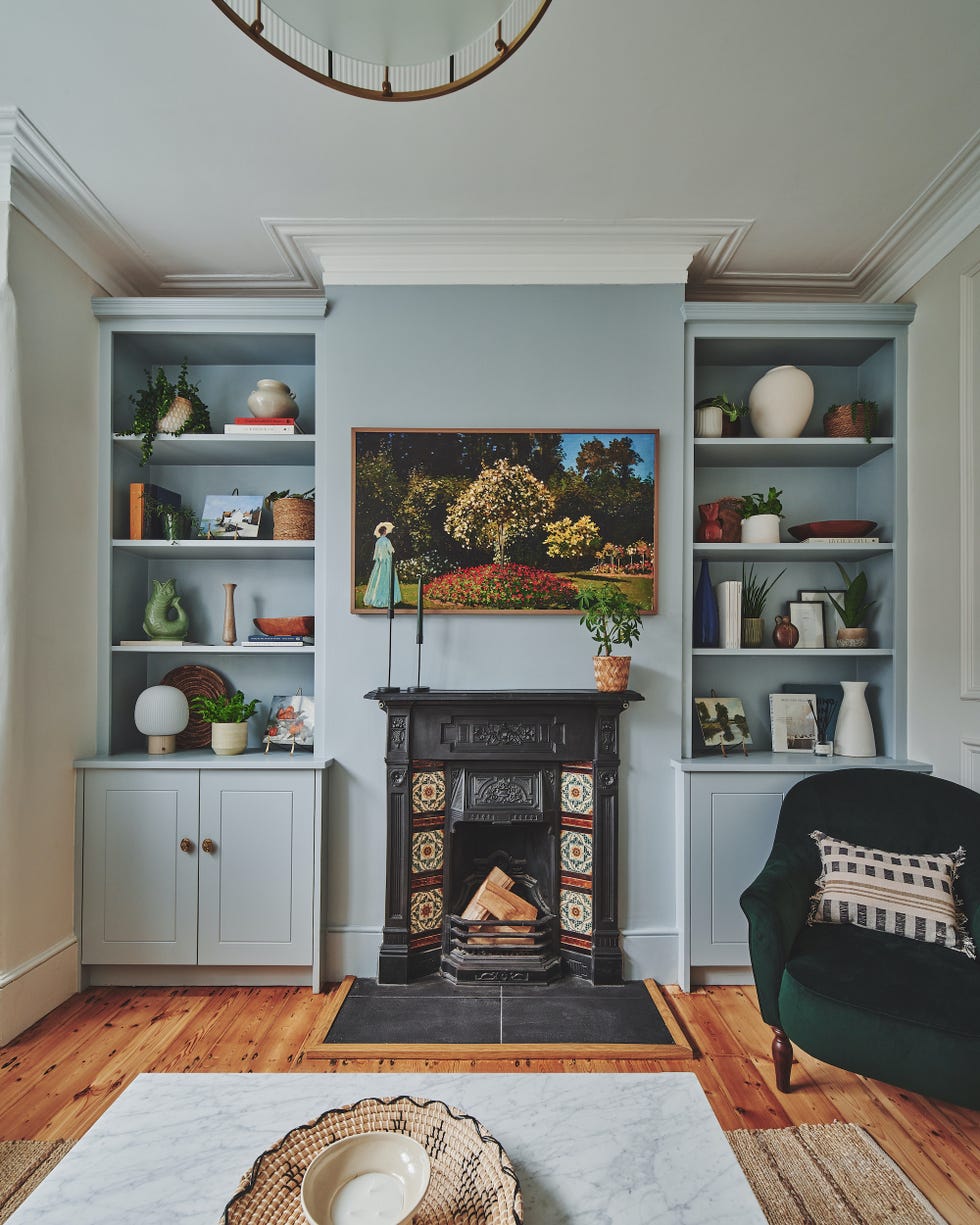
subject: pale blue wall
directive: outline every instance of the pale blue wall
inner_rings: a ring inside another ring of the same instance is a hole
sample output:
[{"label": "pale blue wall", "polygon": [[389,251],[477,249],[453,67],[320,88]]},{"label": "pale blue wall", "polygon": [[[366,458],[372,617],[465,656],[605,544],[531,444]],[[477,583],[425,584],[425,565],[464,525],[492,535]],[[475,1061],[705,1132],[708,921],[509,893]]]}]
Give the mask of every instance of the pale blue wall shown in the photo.
[{"label": "pale blue wall", "polygon": [[[623,715],[623,743],[620,912],[630,975],[677,981],[672,758],[680,752],[681,547],[683,380],[683,287],[495,287],[347,288],[331,293],[324,374],[327,521],[336,527],[325,548],[329,581],[325,609],[317,608],[318,639],[327,643],[329,692],[317,695],[318,717],[328,721],[327,749],[337,762],[330,783],[328,887],[331,973],[375,974],[383,915],[385,863],[384,714],[361,695],[385,681],[387,622],[349,613],[350,537],[350,431],[352,427],[534,427],[564,429],[660,428],[660,613],[648,619],[634,652],[631,685],[647,698]],[[591,641],[574,616],[451,616],[427,619],[423,682],[435,688],[591,688]],[[414,619],[396,618],[394,684],[414,683]]]}]

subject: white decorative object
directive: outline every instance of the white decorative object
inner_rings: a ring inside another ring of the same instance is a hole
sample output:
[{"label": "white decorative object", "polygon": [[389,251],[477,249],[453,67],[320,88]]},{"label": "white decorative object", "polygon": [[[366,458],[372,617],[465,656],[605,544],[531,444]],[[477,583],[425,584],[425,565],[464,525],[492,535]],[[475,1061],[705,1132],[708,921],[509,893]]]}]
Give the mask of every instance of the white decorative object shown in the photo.
[{"label": "white decorative object", "polygon": [[694,437],[721,437],[723,432],[723,414],[721,408],[716,405],[709,405],[694,409]]},{"label": "white decorative object", "polygon": [[792,365],[785,365],[771,369],[755,383],[748,396],[751,424],[757,436],[772,438],[788,438],[801,436],[811,414],[814,398],[814,384],[806,372]]},{"label": "white decorative object", "polygon": [[741,542],[751,544],[779,544],[779,516],[774,514],[759,514],[741,520]]},{"label": "white decorative object", "polygon": [[395,1132],[359,1133],[333,1142],[315,1157],[307,1168],[301,1187],[301,1204],[304,1214],[311,1225],[357,1225],[374,1221],[379,1225],[409,1225],[427,1189],[431,1174],[430,1160],[426,1150],[415,1138]]},{"label": "white decorative object", "polygon": [[836,755],[851,757],[874,757],[876,753],[874,733],[870,713],[865,696],[867,681],[841,681],[844,694],[836,725],[834,748]]},{"label": "white decorative object", "polygon": [[243,753],[247,747],[248,735],[248,725],[247,721],[232,723],[220,723],[216,722],[211,724],[211,743],[213,752],[217,755],[237,755]]},{"label": "white decorative object", "polygon": [[134,711],[134,721],[139,731],[147,737],[147,751],[151,754],[174,753],[176,746],[175,737],[187,727],[190,713],[187,699],[182,691],[172,686],[158,685],[145,689],[137,699]]},{"label": "white decorative object", "polygon": [[247,403],[252,415],[258,418],[297,418],[298,411],[294,395],[286,384],[278,380],[270,379],[259,379],[255,388],[248,397]]}]

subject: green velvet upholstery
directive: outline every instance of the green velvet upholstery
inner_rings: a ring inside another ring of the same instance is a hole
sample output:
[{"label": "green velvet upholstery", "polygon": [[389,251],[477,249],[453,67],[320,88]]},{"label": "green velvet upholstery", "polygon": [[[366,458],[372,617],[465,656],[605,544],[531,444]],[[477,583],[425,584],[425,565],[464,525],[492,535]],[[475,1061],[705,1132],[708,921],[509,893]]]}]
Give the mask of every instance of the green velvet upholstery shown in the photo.
[{"label": "green velvet upholstery", "polygon": [[840,1067],[966,1106],[980,1107],[980,962],[950,949],[849,926],[806,925],[807,903],[820,869],[819,854],[809,835],[815,828],[863,845],[906,853],[967,849],[967,862],[958,879],[973,937],[980,937],[980,795],[959,785],[925,775],[889,770],[845,769],[803,779],[784,798],[771,854],[759,877],[742,895],[741,903],[749,923],[749,946],[762,1017],[812,1055]]}]

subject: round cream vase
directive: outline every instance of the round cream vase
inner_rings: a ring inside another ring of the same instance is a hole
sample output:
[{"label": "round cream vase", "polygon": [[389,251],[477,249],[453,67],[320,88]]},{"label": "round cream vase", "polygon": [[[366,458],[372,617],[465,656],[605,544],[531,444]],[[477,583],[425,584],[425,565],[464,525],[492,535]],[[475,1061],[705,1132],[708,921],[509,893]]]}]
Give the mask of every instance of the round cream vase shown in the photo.
[{"label": "round cream vase", "polygon": [[211,723],[211,744],[213,752],[217,755],[227,756],[244,753],[247,746],[248,736],[248,721],[235,723]]},{"label": "round cream vase", "polygon": [[810,376],[804,371],[792,365],[785,365],[771,369],[755,383],[748,396],[750,421],[757,436],[771,438],[793,438],[801,435],[810,417],[814,400],[814,387]]},{"label": "round cream vase", "polygon": [[288,385],[278,380],[270,379],[259,379],[255,388],[247,397],[247,404],[253,416],[257,418],[296,418],[298,414],[295,398]]},{"label": "round cream vase", "polygon": [[741,542],[751,544],[779,544],[779,516],[774,514],[759,514],[747,518],[743,518],[741,522]]}]

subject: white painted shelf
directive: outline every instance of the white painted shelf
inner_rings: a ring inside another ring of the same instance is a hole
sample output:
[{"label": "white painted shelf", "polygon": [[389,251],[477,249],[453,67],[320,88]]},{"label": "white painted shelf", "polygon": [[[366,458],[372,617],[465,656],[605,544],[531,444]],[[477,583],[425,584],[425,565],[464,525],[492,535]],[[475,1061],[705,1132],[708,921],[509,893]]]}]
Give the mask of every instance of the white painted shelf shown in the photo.
[{"label": "white painted shelf", "polygon": [[[177,437],[157,436],[147,468],[164,465],[311,466],[315,463],[315,437],[311,435],[282,435],[230,436],[222,434],[187,434]],[[143,440],[137,436],[113,434],[114,446],[139,458]]]},{"label": "white painted shelf", "polygon": [[790,658],[803,656],[826,658],[830,656],[844,660],[859,662],[862,657],[892,657],[895,652],[890,648],[881,648],[839,649],[835,647],[813,648],[739,648],[735,649],[717,648],[692,648],[693,656],[727,656],[731,657],[764,656],[777,656]]},{"label": "white painted shelf", "polygon": [[186,646],[162,647],[113,645],[111,649],[113,653],[128,654],[177,654],[189,658],[193,655],[203,654],[276,655],[314,654],[315,648],[311,645],[283,646],[260,646],[256,647],[230,646],[223,644],[200,644],[194,643]]},{"label": "white painted shelf", "polygon": [[315,541],[281,541],[261,539],[192,539],[175,541],[114,539],[112,543],[113,550],[146,558],[163,558],[187,560],[290,560],[305,561],[314,559]]},{"label": "white painted shelf", "polygon": [[885,542],[877,544],[817,544],[802,542],[789,542],[776,544],[712,543],[696,543],[693,547],[694,559],[723,560],[782,563],[808,561],[863,560],[889,554],[894,550],[893,544]]},{"label": "white painted shelf", "polygon": [[891,449],[893,445],[892,438],[874,437],[869,444],[862,438],[840,438],[806,437],[791,439],[751,438],[698,438],[694,439],[695,463],[700,468],[737,467],[858,467]]}]

